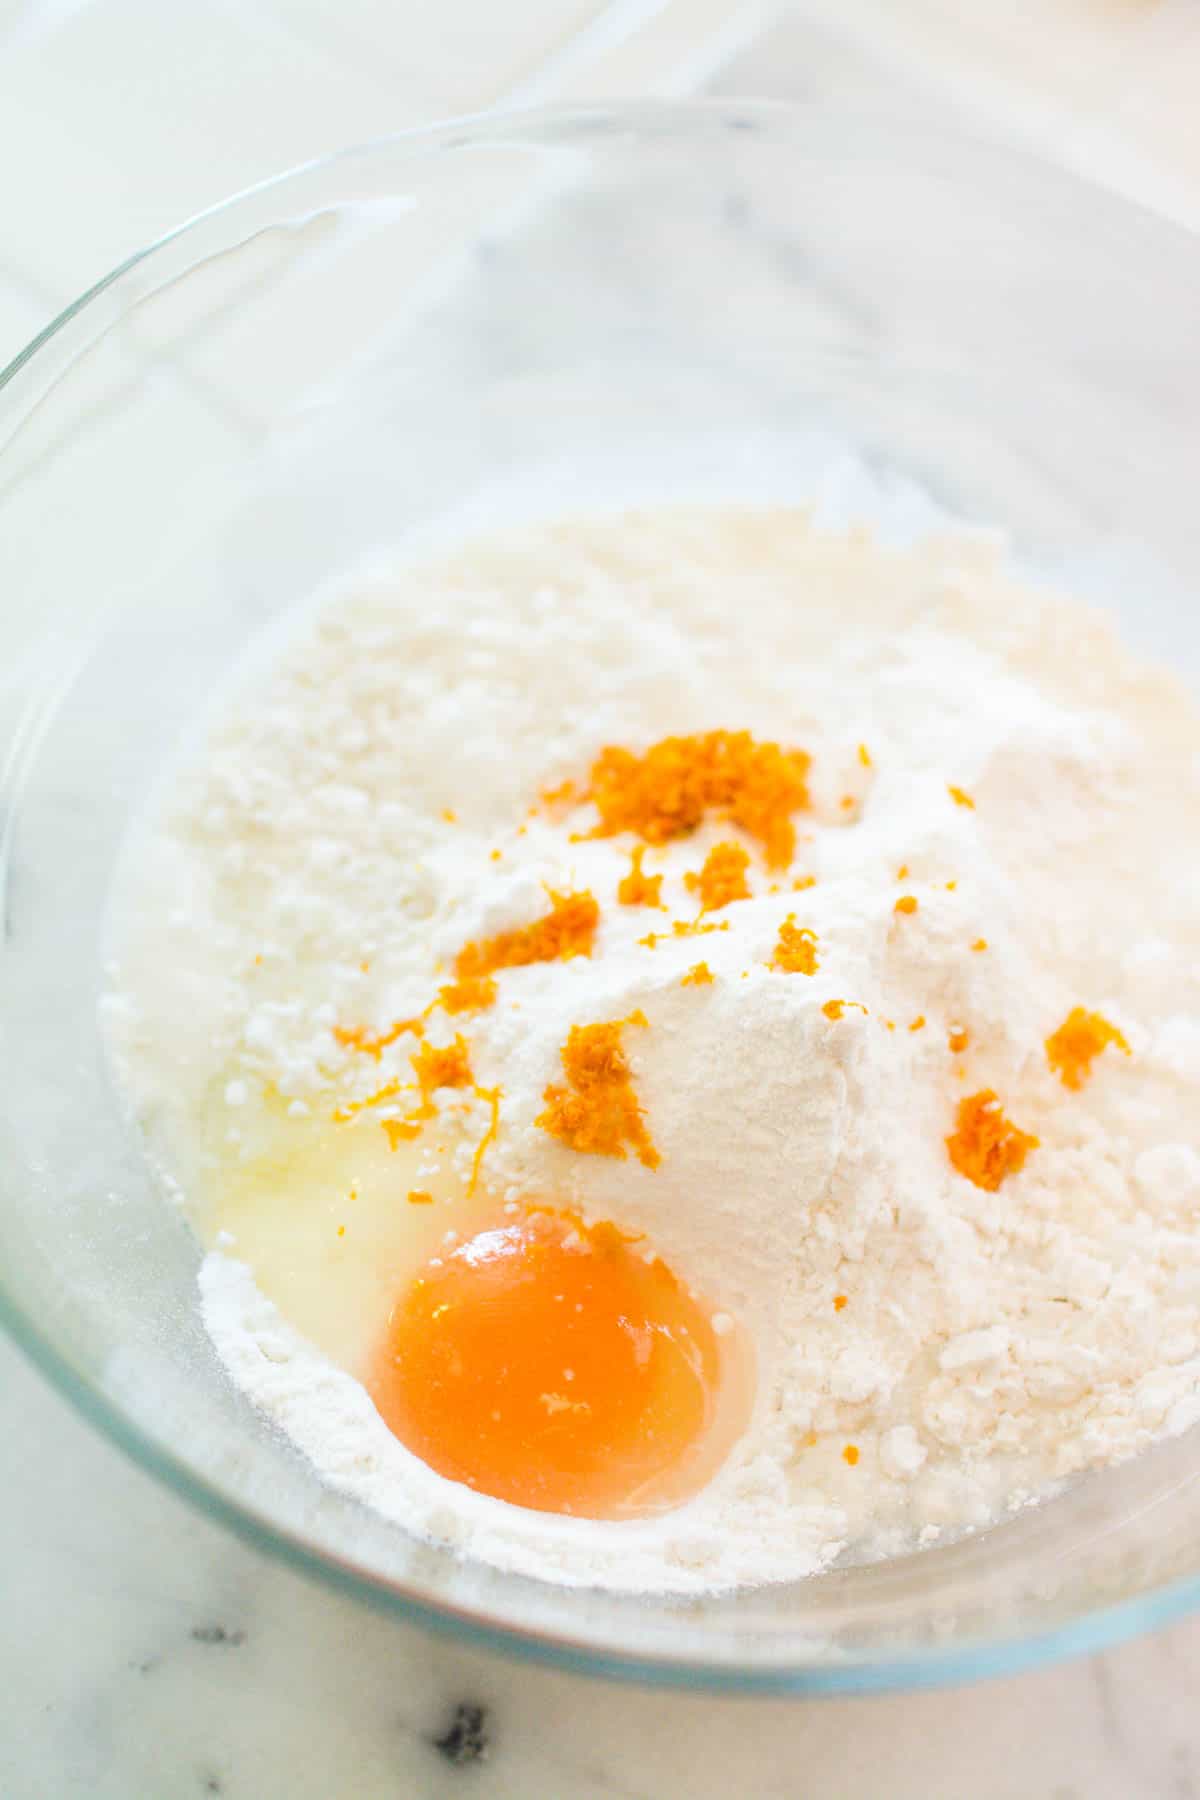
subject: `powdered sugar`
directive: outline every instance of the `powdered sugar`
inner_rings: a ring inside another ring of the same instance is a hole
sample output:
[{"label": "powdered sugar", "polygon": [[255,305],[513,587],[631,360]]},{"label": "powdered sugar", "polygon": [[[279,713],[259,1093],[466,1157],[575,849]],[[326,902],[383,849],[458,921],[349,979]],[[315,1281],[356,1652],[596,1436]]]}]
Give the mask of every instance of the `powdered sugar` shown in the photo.
[{"label": "powdered sugar", "polygon": [[[356,1057],[334,1029],[351,1020],[378,1031],[425,1006],[445,964],[466,940],[530,921],[551,889],[590,888],[603,909],[593,956],[503,972],[498,1004],[466,1023],[477,1080],[503,1087],[501,1130],[485,1166],[497,1194],[547,1193],[646,1233],[684,1278],[754,1337],[759,1387],[751,1428],[711,1485],[685,1508],[635,1525],[546,1520],[468,1493],[420,1465],[387,1433],[360,1385],[299,1337],[228,1254],[210,1255],[202,1276],[205,1321],[232,1375],[332,1480],[416,1531],[513,1567],[579,1582],[683,1589],[804,1575],[843,1552],[873,1556],[981,1525],[1078,1470],[1120,1458],[1194,1422],[1200,1390],[1200,948],[1194,712],[1169,681],[1132,662],[1085,611],[1014,584],[991,551],[963,539],[885,553],[860,534],[822,536],[797,513],[675,509],[519,534],[348,586],[230,706],[130,868],[114,1025],[131,1089],[187,1175],[201,1113],[227,1137],[247,1130],[268,1089],[303,1118],[408,1075],[408,1044]],[[682,879],[731,828],[715,822],[646,860],[662,874],[667,913],[616,904],[629,840],[572,841],[593,817],[586,807],[529,807],[546,787],[585,775],[599,747],[740,726],[812,752],[814,801],[788,878],[777,884],[755,855],[751,898],[723,910],[704,937],[640,941],[696,911]],[[661,1167],[576,1154],[535,1125],[570,1026],[637,1010],[649,1020],[626,1044]],[[944,1145],[961,1095],[990,1087],[1041,1147],[993,1194],[953,1172]],[[1046,1064],[1044,1040],[1079,1003],[1105,1013],[1132,1051],[1104,1053],[1082,1092],[1068,1092]],[[820,966],[812,977],[769,967],[781,923],[790,916],[816,933]],[[422,1146],[422,1171],[467,1170],[487,1117],[477,1101],[445,1150]],[[682,985],[701,956],[714,982]]]}]

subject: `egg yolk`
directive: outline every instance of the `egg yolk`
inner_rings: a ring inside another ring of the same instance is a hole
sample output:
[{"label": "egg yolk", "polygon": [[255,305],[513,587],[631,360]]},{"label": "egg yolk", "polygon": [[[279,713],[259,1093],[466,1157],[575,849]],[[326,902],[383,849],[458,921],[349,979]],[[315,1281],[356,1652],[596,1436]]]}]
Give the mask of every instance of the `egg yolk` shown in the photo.
[{"label": "egg yolk", "polygon": [[423,1268],[394,1310],[367,1385],[385,1423],[408,1448],[443,1475],[522,1507],[601,1518],[652,1512],[687,1497],[713,1472],[703,1447],[713,1418],[722,1360],[711,1321],[661,1260],[647,1260],[640,1247],[610,1224],[587,1226],[567,1214],[533,1210],[478,1233]]}]

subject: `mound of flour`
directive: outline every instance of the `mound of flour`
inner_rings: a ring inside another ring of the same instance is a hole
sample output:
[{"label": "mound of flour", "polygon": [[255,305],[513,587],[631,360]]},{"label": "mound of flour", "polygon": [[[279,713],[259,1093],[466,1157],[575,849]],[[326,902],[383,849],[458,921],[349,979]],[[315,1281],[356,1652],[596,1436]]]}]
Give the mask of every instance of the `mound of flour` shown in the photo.
[{"label": "mound of flour", "polygon": [[[168,1122],[185,1188],[189,1124],[217,1090],[237,1109],[270,1088],[302,1113],[354,1098],[408,1067],[402,1043],[366,1068],[332,1030],[348,1019],[379,1029],[424,1005],[457,947],[544,912],[546,890],[591,889],[602,910],[593,956],[503,972],[496,1006],[430,1034],[468,1033],[476,1077],[505,1095],[487,1181],[509,1198],[546,1194],[647,1233],[674,1268],[754,1339],[759,1381],[751,1427],[708,1489],[670,1514],[630,1524],[546,1519],[477,1496],[432,1474],[389,1435],[360,1386],[305,1343],[258,1293],[249,1269],[217,1250],[202,1269],[203,1317],[233,1378],[333,1482],[420,1533],[501,1563],[567,1581],[679,1590],[797,1577],[847,1553],[876,1557],[986,1524],[1081,1470],[1122,1459],[1200,1419],[1200,793],[1196,713],[1168,678],[1137,664],[1086,610],[1015,583],[988,548],[962,538],[885,552],[862,534],[820,534],[794,511],[670,509],[483,540],[436,564],[371,573],[333,597],[232,693],[202,751],[178,775],[130,864],[109,1014],[126,1083],[146,1117]],[[583,781],[600,747],[742,727],[811,752],[813,800],[786,880],[752,862],[751,897],[716,915],[729,928],[646,946],[646,933],[696,912],[684,878],[732,828],[715,823],[651,856],[667,912],[618,905],[631,840],[579,840],[595,817],[586,806],[529,807],[560,780]],[[660,1167],[574,1153],[534,1124],[570,1026],[637,1010],[649,1021],[625,1040]],[[954,1171],[944,1146],[962,1096],[988,1088],[1040,1147],[992,1193]],[[1106,1051],[1077,1093],[1050,1069],[1044,1042],[1076,1005],[1104,1014],[1131,1052]],[[817,934],[818,972],[786,975],[769,966],[781,923],[790,916]],[[447,1157],[466,1167],[475,1142],[469,1121]],[[701,958],[713,982],[683,985]]]}]

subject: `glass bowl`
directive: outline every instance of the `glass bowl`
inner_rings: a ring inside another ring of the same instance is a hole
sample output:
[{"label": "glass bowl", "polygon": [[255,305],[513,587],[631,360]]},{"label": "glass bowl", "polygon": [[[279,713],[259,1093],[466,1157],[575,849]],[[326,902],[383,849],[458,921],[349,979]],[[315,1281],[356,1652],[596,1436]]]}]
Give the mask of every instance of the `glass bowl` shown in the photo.
[{"label": "glass bowl", "polygon": [[1009,150],[905,122],[820,105],[654,104],[483,118],[385,140],[292,172],[208,212],[116,270],[65,312],[0,378],[4,944],[0,989],[0,1314],[42,1368],[128,1453],[243,1536],[375,1604],[520,1655],[650,1681],[761,1691],[853,1690],[938,1683],[1097,1645],[1200,1602],[1200,1447],[1194,1432],[977,1537],[874,1567],[842,1568],[802,1584],[686,1601],[567,1590],[454,1559],[334,1493],[226,1382],[197,1316],[197,1244],[156,1187],[108,1075],[96,1013],[106,895],[126,824],[232,661],[284,611],[377,546],[415,543],[444,528],[593,501],[693,495],[817,500],[828,515],[855,510],[854,470],[869,469],[880,510],[982,522],[1006,532],[1014,554],[1118,612],[1126,634],[1194,675],[1200,666],[1200,511],[1194,496],[1200,457],[1200,243],[1163,222]]}]

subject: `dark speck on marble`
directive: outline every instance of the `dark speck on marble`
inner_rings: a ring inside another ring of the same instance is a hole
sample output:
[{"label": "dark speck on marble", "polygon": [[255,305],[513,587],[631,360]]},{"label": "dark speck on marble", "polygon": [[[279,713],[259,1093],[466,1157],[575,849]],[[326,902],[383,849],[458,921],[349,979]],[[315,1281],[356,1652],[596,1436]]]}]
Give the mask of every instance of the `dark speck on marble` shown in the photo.
[{"label": "dark speck on marble", "polygon": [[483,1706],[472,1703],[458,1703],[445,1733],[433,1739],[434,1746],[447,1761],[457,1767],[486,1761],[489,1750],[487,1711]]},{"label": "dark speck on marble", "polygon": [[190,1636],[196,1642],[208,1645],[221,1645],[236,1648],[245,1642],[246,1634],[242,1629],[230,1631],[221,1624],[193,1627]]}]

